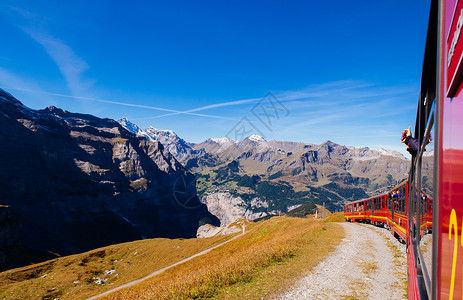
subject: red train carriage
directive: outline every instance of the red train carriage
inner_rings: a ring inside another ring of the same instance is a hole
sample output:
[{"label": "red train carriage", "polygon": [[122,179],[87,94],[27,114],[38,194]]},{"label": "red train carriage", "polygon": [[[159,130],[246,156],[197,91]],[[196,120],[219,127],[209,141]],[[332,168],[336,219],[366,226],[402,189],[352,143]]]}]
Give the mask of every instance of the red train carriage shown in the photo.
[{"label": "red train carriage", "polygon": [[[417,155],[413,158],[409,180],[416,191],[429,187],[429,179],[424,175],[430,163],[429,151],[433,149],[432,166],[433,164],[432,189],[428,194],[429,198],[423,201],[420,197],[409,198],[410,206],[409,214],[410,224],[408,229],[410,233],[408,248],[411,276],[416,268],[416,277],[409,276],[409,299],[463,299],[463,123],[463,45],[462,29],[463,25],[463,1],[452,0],[432,1],[422,74],[421,92],[419,99],[415,133],[420,145]],[[435,137],[433,148],[427,145],[431,131]],[[432,239],[422,233],[432,230]],[[410,193],[418,194],[412,189]]]},{"label": "red train carriage", "polygon": [[[435,44],[437,56],[432,61],[437,66],[432,69],[437,70],[433,79],[435,83],[435,102],[420,101],[419,108],[422,112],[417,123],[425,139],[432,126],[426,124],[435,119],[435,131],[436,138],[434,148],[435,160],[433,210],[433,244],[433,258],[432,263],[429,267],[424,264],[430,271],[428,275],[431,293],[428,294],[434,299],[463,299],[463,293],[463,150],[463,95],[462,91],[463,69],[463,39],[461,33],[463,22],[463,1],[445,0],[434,3],[436,14],[429,19],[435,20],[435,24],[430,23],[429,28],[436,27],[436,40],[432,45],[428,45],[429,38],[426,47],[432,49]],[[419,158],[415,173],[420,172]],[[429,107],[435,105],[434,112]],[[431,112],[428,116],[427,111]]]},{"label": "red train carriage", "polygon": [[[385,213],[386,223],[394,234],[407,241],[408,283],[408,299],[463,299],[463,91],[463,0],[432,0],[422,72],[421,85],[414,135],[419,145],[417,153],[412,156],[408,181],[385,195],[378,195],[382,202],[386,198],[386,208],[376,209],[375,197],[361,200],[345,205],[346,219],[376,223],[383,222],[380,216]],[[435,137],[434,143],[430,144],[431,131]]]},{"label": "red train carriage", "polygon": [[366,217],[365,206],[366,206],[365,199],[364,199],[352,202],[347,205],[346,204],[344,210],[345,216],[345,220],[348,221],[357,221],[362,222],[366,221]]},{"label": "red train carriage", "polygon": [[376,196],[373,201],[374,201],[374,209],[375,207],[374,215],[372,219],[374,225],[383,225],[387,223],[387,196],[385,195],[379,195],[381,196]]},{"label": "red train carriage", "polygon": [[346,221],[355,221],[364,222],[380,226],[388,227],[398,238],[405,240],[405,230],[407,222],[406,214],[405,212],[407,208],[406,203],[406,199],[408,191],[408,182],[404,182],[394,189],[387,193],[368,198],[355,201],[346,204],[344,208],[345,218]]},{"label": "red train carriage", "polygon": [[406,230],[408,221],[407,216],[407,211],[408,207],[406,199],[408,199],[408,181],[405,181],[387,194],[388,203],[387,210],[387,224],[391,230],[392,234],[403,241],[406,241],[407,237],[407,233]]},{"label": "red train carriage", "polygon": [[[408,181],[392,194],[387,195],[387,224],[391,227],[391,231],[407,241],[407,254],[409,282],[408,293],[409,299],[463,299],[463,91],[463,0],[432,0],[422,72],[421,84],[414,135],[419,145],[417,153],[412,156]],[[435,137],[434,143],[430,145],[431,131]],[[374,212],[369,218],[374,219]],[[352,216],[346,215],[347,220]],[[405,186],[405,200],[403,190]],[[368,214],[365,210],[365,219]]]}]

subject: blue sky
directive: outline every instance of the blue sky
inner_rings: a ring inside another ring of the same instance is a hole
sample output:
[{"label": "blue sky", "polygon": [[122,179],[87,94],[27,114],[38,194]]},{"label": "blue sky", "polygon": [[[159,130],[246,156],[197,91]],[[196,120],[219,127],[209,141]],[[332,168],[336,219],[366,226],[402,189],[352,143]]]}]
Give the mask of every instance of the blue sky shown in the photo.
[{"label": "blue sky", "polygon": [[0,27],[2,31],[0,54],[0,86],[31,108],[39,109],[52,105],[71,111],[116,119],[126,117],[144,129],[149,126],[173,130],[188,142],[200,142],[210,137],[237,137],[236,131],[261,134],[268,140],[275,139],[319,144],[326,140],[349,146],[380,147],[405,151],[400,141],[401,129],[414,124],[430,1],[120,1],[21,1],[3,0],[0,5]]}]

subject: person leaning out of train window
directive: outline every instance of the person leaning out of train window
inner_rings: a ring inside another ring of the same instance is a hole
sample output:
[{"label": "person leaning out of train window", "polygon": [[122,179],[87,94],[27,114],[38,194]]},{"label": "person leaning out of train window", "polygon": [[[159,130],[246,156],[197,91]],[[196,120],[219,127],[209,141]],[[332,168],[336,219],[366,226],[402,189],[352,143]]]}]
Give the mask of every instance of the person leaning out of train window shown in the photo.
[{"label": "person leaning out of train window", "polygon": [[423,192],[421,192],[421,198],[423,201],[427,201],[427,195]]},{"label": "person leaning out of train window", "polygon": [[[408,129],[404,129],[402,133],[402,135],[401,142],[406,144],[407,146],[407,150],[412,156],[416,156],[419,147],[417,139],[412,137],[411,132],[411,128],[409,127]],[[428,143],[429,143],[433,142],[430,133]]]},{"label": "person leaning out of train window", "polygon": [[394,194],[394,193],[392,190],[390,193],[389,191],[388,198],[391,199],[392,199]]},{"label": "person leaning out of train window", "polygon": [[407,150],[412,156],[416,156],[418,149],[418,140],[412,137],[410,127],[408,129],[404,129],[402,133],[402,135],[401,142],[406,144],[407,146]]}]

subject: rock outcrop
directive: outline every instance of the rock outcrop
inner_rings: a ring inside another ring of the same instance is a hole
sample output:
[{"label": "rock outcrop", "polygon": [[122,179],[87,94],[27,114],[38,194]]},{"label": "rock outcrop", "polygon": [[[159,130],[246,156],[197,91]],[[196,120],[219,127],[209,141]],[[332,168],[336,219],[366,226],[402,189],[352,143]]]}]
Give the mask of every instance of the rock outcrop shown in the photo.
[{"label": "rock outcrop", "polygon": [[238,218],[233,222],[227,225],[219,227],[214,226],[210,224],[206,224],[198,228],[197,234],[197,238],[203,238],[215,236],[231,234],[239,232],[245,232],[248,225],[249,225],[253,222],[243,218]]},{"label": "rock outcrop", "polygon": [[207,194],[202,197],[201,202],[207,205],[209,212],[218,218],[221,226],[226,226],[234,222],[236,219],[243,218],[250,220],[254,220],[268,215],[268,213],[264,211],[257,212],[256,209],[264,207],[268,209],[268,204],[258,198],[253,198],[249,201],[244,200],[238,196],[234,196],[228,192],[216,192],[218,193]]}]

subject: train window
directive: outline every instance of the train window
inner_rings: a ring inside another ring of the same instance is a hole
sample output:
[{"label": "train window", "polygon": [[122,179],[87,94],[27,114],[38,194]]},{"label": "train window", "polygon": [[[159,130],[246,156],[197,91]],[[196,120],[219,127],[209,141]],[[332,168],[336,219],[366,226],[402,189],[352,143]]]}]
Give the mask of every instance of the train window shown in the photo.
[{"label": "train window", "polygon": [[[434,154],[434,143],[429,143],[429,140],[425,140],[429,131],[431,134],[431,140],[434,133],[433,118],[429,118],[428,124],[426,124],[426,130],[424,140],[425,151],[423,151],[415,173],[416,175],[416,181],[421,181],[416,185],[421,186],[421,191],[418,196],[419,198],[418,204],[420,205],[416,212],[419,216],[420,224],[419,229],[419,247],[422,258],[422,263],[425,267],[427,271],[427,277],[429,281],[431,281],[432,265],[432,248],[433,250],[432,231],[433,222],[432,205],[434,196],[433,192]],[[431,116],[434,112],[434,104],[431,111]]]},{"label": "train window", "polygon": [[405,215],[406,197],[406,186],[404,183],[399,189],[399,200],[398,198],[399,204],[399,213],[403,215]]},{"label": "train window", "polygon": [[365,210],[369,211],[372,209],[371,205],[372,207],[371,202],[373,201],[369,200],[367,201],[366,202],[366,209]]}]

